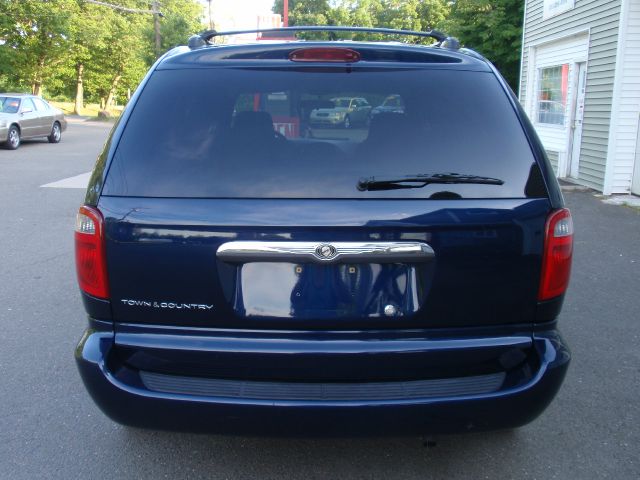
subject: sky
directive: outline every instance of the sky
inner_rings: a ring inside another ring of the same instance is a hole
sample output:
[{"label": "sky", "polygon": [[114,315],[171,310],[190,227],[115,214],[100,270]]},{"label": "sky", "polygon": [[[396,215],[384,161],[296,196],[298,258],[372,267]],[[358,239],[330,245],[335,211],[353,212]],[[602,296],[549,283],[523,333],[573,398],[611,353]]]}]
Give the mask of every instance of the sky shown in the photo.
[{"label": "sky", "polygon": [[[272,13],[273,0],[212,0],[211,3],[213,20],[216,24],[217,29],[222,29],[226,30],[233,29],[240,29],[257,28],[257,15],[264,15]],[[200,0],[205,6],[205,19],[208,20],[208,0]]]}]

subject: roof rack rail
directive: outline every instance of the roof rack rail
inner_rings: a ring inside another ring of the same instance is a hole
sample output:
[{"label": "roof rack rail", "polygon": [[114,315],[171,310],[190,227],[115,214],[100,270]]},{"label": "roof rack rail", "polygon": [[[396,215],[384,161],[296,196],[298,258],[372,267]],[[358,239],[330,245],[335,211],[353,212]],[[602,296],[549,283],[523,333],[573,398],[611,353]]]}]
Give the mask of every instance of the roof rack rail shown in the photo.
[{"label": "roof rack rail", "polygon": [[189,38],[188,45],[190,49],[195,49],[203,47],[210,44],[209,42],[212,38],[224,36],[254,33],[265,33],[274,32],[285,33],[308,32],[331,32],[376,33],[380,34],[412,36],[432,38],[437,41],[437,46],[454,50],[458,50],[460,47],[459,41],[456,39],[436,30],[424,31],[414,31],[386,28],[362,27],[334,26],[294,26],[289,27],[262,29],[255,29],[228,31],[219,32],[215,30],[208,30]]}]

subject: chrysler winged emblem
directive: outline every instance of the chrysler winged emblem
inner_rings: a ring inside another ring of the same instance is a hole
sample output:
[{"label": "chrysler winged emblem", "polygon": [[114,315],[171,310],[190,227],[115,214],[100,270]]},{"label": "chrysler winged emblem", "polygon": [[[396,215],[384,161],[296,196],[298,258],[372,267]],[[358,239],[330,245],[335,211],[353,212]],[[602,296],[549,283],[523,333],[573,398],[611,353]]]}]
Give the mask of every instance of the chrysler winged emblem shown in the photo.
[{"label": "chrysler winged emblem", "polygon": [[336,248],[332,245],[328,244],[322,244],[315,248],[315,252],[320,259],[327,260],[331,259],[336,256],[337,252]]}]

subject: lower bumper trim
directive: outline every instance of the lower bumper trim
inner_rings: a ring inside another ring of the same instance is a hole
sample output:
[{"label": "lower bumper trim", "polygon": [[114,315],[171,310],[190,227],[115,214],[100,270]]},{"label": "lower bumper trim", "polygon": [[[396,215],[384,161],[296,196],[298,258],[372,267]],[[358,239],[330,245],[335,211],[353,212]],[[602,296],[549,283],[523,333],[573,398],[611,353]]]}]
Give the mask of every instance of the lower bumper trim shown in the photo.
[{"label": "lower bumper trim", "polygon": [[346,401],[419,399],[484,394],[497,391],[504,381],[506,374],[501,372],[478,376],[398,382],[329,383],[275,382],[243,381],[170,375],[141,371],[140,376],[145,386],[151,391],[199,396],[237,398],[256,400],[269,400]]}]

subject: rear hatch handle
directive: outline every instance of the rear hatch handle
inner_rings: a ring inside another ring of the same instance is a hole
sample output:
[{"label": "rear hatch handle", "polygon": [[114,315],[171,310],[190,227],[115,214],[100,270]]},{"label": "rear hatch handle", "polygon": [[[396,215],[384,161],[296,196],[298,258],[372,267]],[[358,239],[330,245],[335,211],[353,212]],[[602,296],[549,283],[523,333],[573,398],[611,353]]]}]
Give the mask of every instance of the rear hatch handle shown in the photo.
[{"label": "rear hatch handle", "polygon": [[311,242],[242,241],[235,241],[222,244],[217,251],[217,259],[229,263],[268,262],[314,263],[418,263],[430,261],[435,255],[433,249],[428,244],[421,242],[335,242],[331,243]]}]

